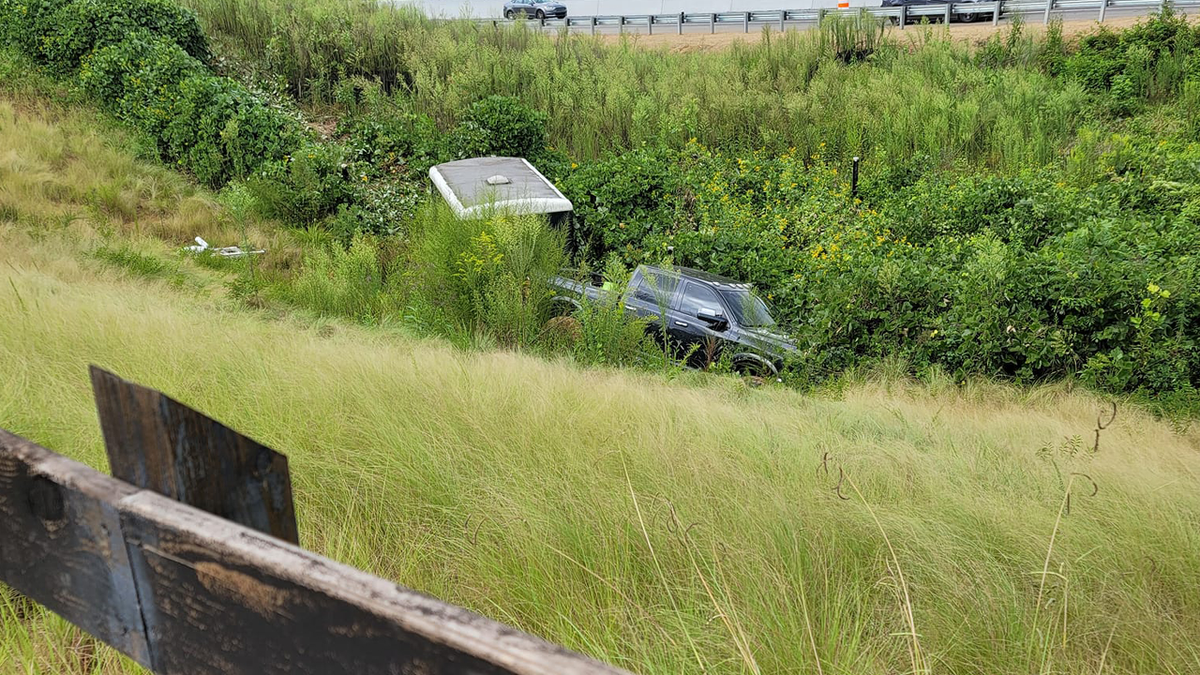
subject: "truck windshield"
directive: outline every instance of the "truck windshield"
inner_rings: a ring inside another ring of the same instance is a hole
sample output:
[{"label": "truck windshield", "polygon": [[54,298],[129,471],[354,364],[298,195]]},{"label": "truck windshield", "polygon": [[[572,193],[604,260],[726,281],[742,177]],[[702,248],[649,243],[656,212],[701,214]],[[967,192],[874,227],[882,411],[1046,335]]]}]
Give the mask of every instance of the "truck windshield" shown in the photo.
[{"label": "truck windshield", "polygon": [[724,298],[738,325],[749,327],[770,327],[775,326],[775,322],[771,316],[767,307],[762,300],[747,290],[721,289],[720,292]]}]

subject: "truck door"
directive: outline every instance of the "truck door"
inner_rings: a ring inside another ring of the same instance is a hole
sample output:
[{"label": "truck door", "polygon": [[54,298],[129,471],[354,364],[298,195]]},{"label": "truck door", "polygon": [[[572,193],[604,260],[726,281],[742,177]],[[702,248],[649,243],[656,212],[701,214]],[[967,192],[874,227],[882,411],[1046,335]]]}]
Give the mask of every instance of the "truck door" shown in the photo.
[{"label": "truck door", "polygon": [[673,343],[684,353],[696,346],[690,361],[691,365],[701,367],[719,358],[719,349],[722,342],[720,332],[716,331],[705,321],[696,317],[699,309],[708,309],[721,316],[729,317],[716,292],[709,286],[688,280],[679,296],[676,310],[670,311],[668,318],[668,332]]},{"label": "truck door", "polygon": [[641,319],[646,320],[661,339],[662,325],[661,320],[663,314],[670,311],[679,282],[678,278],[647,271],[636,275],[630,284],[634,286],[633,296],[626,301],[626,310]]}]

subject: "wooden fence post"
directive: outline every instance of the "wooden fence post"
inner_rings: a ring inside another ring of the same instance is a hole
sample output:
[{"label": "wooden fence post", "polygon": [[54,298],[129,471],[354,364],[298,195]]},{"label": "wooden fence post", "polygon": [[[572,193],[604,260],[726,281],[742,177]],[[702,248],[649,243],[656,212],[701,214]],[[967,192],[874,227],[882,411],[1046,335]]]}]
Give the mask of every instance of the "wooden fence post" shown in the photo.
[{"label": "wooden fence post", "polygon": [[150,655],[118,512],[114,503],[138,490],[0,429],[0,543],[0,580],[92,635],[122,652],[147,668],[151,666]]},{"label": "wooden fence post", "polygon": [[89,369],[112,475],[136,487],[150,490],[292,543],[299,543],[287,458],[159,392],[122,379],[93,365]]}]

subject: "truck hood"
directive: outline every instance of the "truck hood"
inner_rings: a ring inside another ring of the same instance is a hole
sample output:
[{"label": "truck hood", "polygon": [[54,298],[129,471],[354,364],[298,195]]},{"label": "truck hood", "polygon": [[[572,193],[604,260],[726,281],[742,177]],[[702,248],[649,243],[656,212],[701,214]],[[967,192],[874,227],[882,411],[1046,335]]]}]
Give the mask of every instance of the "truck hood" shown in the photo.
[{"label": "truck hood", "polygon": [[743,328],[742,331],[748,343],[768,354],[782,358],[793,352],[797,351],[797,346],[791,338],[781,333],[762,328]]}]

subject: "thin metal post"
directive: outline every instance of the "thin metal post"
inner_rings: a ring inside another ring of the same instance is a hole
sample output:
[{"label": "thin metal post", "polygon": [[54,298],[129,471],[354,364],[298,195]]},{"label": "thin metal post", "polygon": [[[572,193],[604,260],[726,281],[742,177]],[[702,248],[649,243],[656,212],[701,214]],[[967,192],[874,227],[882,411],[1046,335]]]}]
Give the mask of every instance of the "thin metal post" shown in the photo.
[{"label": "thin metal post", "polygon": [[905,27],[908,19],[907,12],[907,5],[903,3],[900,7],[899,26],[902,31]]},{"label": "thin metal post", "polygon": [[1108,0],[1100,0],[1100,8],[1098,22],[1103,24],[1105,17],[1106,9],[1108,4]]},{"label": "thin metal post", "polygon": [[677,29],[677,34],[682,35],[683,31],[683,27],[685,20],[685,12],[680,12],[678,16]]},{"label": "thin metal post", "polygon": [[750,12],[746,11],[748,12],[744,12],[744,33],[748,34],[749,30]]},{"label": "thin metal post", "polygon": [[716,13],[712,13],[710,16],[710,34],[715,33],[716,17]]},{"label": "thin metal post", "polygon": [[851,194],[852,198],[856,198],[857,189],[859,174],[860,157],[856,156],[853,157]]},{"label": "thin metal post", "polygon": [[625,15],[618,16],[619,34],[623,34],[623,31],[625,23]]},{"label": "thin metal post", "polygon": [[1048,24],[1052,7],[1054,0],[1047,0],[1045,9],[1044,14],[1044,25]]},{"label": "thin metal post", "polygon": [[944,25],[949,26],[951,20],[951,16],[952,2],[947,1],[944,8]]},{"label": "thin metal post", "polygon": [[818,9],[817,22],[818,26],[822,25],[827,11],[825,8]]},{"label": "thin metal post", "polygon": [[1002,3],[1001,0],[995,0],[994,4],[993,13],[993,26],[997,26],[999,21],[1001,10]]},{"label": "thin metal post", "polygon": [[653,30],[654,16],[652,15],[647,15],[647,23],[648,35],[653,35]]},{"label": "thin metal post", "polygon": [[1160,7],[1159,5],[1160,14],[1164,12],[1165,12],[1167,5],[1168,0],[1160,0]]},{"label": "thin metal post", "polygon": [[781,33],[786,31],[785,25],[785,21],[787,16],[787,10],[780,10],[779,27]]}]

